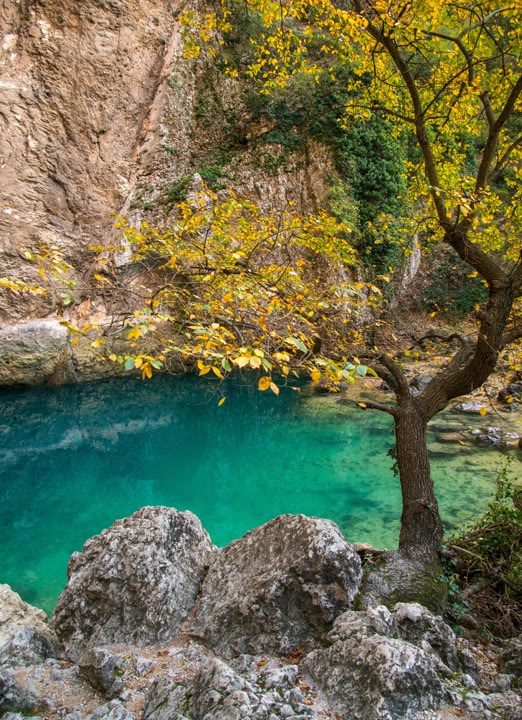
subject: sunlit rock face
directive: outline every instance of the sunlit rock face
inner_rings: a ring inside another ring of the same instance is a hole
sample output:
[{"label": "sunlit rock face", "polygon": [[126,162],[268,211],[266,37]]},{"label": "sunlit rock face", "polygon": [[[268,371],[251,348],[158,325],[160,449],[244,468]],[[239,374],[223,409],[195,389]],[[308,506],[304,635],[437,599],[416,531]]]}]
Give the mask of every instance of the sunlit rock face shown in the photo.
[{"label": "sunlit rock face", "polygon": [[157,506],[143,508],[124,520],[119,521],[85,544],[81,553],[75,553],[71,558],[68,570],[68,583],[59,600],[54,617],[54,627],[69,656],[75,660],[87,649],[100,645],[118,643],[145,645],[168,640],[178,631],[193,607],[204,574],[214,551],[210,538],[194,514]]}]

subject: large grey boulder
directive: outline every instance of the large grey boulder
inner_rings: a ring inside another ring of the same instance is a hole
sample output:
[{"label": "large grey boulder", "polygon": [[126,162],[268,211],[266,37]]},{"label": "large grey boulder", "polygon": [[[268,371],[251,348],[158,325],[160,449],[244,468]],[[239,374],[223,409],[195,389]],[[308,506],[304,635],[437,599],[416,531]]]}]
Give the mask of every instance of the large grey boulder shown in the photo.
[{"label": "large grey boulder", "polygon": [[86,542],[81,553],[75,553],[71,558],[68,569],[68,583],[59,600],[54,617],[54,626],[70,657],[75,661],[82,652],[92,647],[115,643],[145,645],[168,640],[178,631],[194,605],[202,579],[215,549],[197,517],[192,514],[165,507],[144,507],[128,518],[115,522],[113,526]]},{"label": "large grey boulder", "polygon": [[335,524],[330,521],[299,515],[283,515],[253,530],[221,551],[212,564],[204,583],[196,617],[191,628],[191,634],[226,658],[245,653],[263,653],[287,654],[299,648],[311,649],[321,643],[336,617],[350,607],[358,590],[362,575],[361,563],[357,554],[344,538]]},{"label": "large grey boulder", "polygon": [[19,630],[25,627],[33,627],[43,633],[51,634],[46,614],[43,610],[32,606],[24,602],[19,595],[6,584],[0,584],[0,647],[10,641],[17,634]]},{"label": "large grey boulder", "polygon": [[330,648],[313,651],[301,663],[300,668],[305,675],[326,697],[330,706],[341,720],[405,720],[415,717],[415,713],[437,707],[444,696],[444,688],[436,672],[437,666],[433,658],[418,647],[401,640],[375,634],[370,636],[354,635],[350,639],[337,641]]}]

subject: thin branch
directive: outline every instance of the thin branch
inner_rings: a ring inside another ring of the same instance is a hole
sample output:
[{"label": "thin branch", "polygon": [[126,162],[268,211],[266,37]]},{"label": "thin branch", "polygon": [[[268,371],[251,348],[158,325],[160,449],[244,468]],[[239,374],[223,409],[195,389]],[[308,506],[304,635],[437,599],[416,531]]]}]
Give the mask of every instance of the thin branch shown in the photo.
[{"label": "thin branch", "polygon": [[369,401],[365,401],[361,403],[356,402],[357,406],[363,410],[372,409],[381,411],[391,415],[395,417],[396,413],[396,409],[394,407],[381,404]]}]

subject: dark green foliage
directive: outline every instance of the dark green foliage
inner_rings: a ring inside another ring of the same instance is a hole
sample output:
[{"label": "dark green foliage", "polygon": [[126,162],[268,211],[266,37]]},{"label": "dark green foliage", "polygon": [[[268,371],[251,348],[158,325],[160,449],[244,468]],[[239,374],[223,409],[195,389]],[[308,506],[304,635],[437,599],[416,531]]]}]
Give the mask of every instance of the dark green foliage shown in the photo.
[{"label": "dark green foliage", "polygon": [[170,212],[176,204],[182,202],[186,199],[191,180],[191,177],[185,177],[168,188],[164,194],[163,194],[158,202],[165,205],[167,212]]},{"label": "dark green foliage", "polygon": [[488,295],[487,288],[478,278],[470,276],[469,267],[452,253],[445,252],[433,260],[428,277],[430,282],[422,294],[421,303],[421,310],[432,312],[442,312],[451,319],[461,319],[469,315],[476,305],[480,305],[486,300]]},{"label": "dark green foliage", "polygon": [[215,191],[226,188],[227,184],[223,177],[223,169],[218,165],[203,165],[198,172],[205,183],[211,190]]}]

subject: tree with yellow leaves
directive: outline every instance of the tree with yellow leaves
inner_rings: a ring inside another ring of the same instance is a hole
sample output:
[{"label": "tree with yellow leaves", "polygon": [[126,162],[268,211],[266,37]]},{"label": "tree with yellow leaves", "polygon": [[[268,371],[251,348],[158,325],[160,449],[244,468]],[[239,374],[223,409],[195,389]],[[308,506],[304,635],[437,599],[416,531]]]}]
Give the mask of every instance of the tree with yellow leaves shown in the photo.
[{"label": "tree with yellow leaves", "polygon": [[[369,364],[395,391],[396,405],[365,404],[394,416],[403,505],[400,551],[409,558],[435,558],[444,534],[433,487],[426,443],[426,424],[454,398],[480,387],[494,369],[499,355],[508,344],[522,337],[522,321],[518,313],[522,287],[522,188],[522,7],[517,0],[488,0],[458,3],[450,0],[244,0],[250,12],[254,13],[262,30],[251,41],[248,73],[263,82],[263,91],[268,93],[301,73],[319,76],[326,65],[332,74],[339,63],[350,69],[349,89],[350,100],[343,123],[377,114],[387,118],[398,133],[409,133],[417,147],[418,163],[411,162],[409,177],[410,203],[417,208],[419,231],[425,241],[447,245],[487,284],[488,300],[477,312],[477,332],[469,336],[455,334],[441,339],[455,343],[457,349],[447,367],[438,372],[425,390],[414,398],[399,363],[382,351],[365,353]],[[234,1],[224,0],[208,27],[217,44],[222,41],[221,30],[230,24]],[[189,51],[198,52],[198,17],[194,13],[185,26]]]}]

